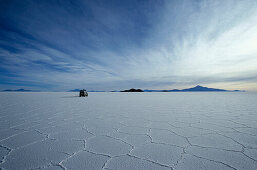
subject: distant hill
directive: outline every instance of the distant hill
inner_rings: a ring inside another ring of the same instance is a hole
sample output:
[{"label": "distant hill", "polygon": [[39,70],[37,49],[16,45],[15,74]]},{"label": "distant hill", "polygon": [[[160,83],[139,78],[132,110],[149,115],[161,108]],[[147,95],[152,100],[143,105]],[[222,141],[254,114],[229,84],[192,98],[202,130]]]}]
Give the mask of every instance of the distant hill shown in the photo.
[{"label": "distant hill", "polygon": [[121,91],[119,92],[145,92],[143,90],[139,89],[133,89],[132,87],[132,89]]},{"label": "distant hill", "polygon": [[7,90],[3,90],[3,92],[32,92],[32,90],[18,89],[13,90],[9,89],[5,89]]},{"label": "distant hill", "polygon": [[230,92],[242,92],[244,91],[237,90],[229,91],[231,90],[218,89],[205,87],[198,85],[197,86],[190,88],[179,90],[180,89],[164,90],[149,90],[147,89],[143,91],[146,92],[212,92],[210,91],[217,92],[227,92],[225,91]]},{"label": "distant hill", "polygon": [[182,91],[186,92],[195,91],[227,91],[229,90],[219,89],[205,87],[198,85],[192,88],[185,89],[179,90]]}]

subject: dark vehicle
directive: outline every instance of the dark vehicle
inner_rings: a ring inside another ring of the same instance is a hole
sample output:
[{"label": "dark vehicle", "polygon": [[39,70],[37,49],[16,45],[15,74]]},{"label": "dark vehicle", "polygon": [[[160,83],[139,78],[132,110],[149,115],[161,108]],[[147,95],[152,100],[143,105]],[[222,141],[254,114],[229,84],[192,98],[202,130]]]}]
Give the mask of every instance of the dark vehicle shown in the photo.
[{"label": "dark vehicle", "polygon": [[88,95],[87,91],[84,89],[82,90],[80,90],[79,98],[80,97],[87,97]]}]

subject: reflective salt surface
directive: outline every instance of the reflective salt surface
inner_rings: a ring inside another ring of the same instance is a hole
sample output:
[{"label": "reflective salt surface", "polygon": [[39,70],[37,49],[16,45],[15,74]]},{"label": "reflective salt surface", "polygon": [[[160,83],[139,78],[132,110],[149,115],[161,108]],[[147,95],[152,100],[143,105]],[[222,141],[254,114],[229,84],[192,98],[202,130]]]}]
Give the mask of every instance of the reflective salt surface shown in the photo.
[{"label": "reflective salt surface", "polygon": [[214,92],[192,93],[89,93],[89,97],[84,98],[76,97],[77,93],[0,93],[0,168],[13,170],[18,169],[83,169],[92,170],[96,169],[115,170],[160,170],[173,169],[177,170],[198,169],[220,169],[224,170],[231,169],[253,170],[257,169],[257,93],[232,93]]}]

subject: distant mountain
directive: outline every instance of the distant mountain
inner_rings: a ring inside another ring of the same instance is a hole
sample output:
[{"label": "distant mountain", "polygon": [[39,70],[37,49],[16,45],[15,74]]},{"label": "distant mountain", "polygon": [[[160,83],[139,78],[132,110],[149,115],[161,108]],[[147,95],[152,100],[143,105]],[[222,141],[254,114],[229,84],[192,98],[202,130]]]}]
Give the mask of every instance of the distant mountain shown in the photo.
[{"label": "distant mountain", "polygon": [[9,89],[5,89],[7,90],[3,90],[3,92],[32,92],[32,90],[18,89],[13,90]]},{"label": "distant mountain", "polygon": [[205,87],[198,85],[197,86],[190,88],[179,90],[180,89],[164,90],[149,90],[147,89],[143,91],[146,92],[212,92],[210,91],[217,92],[227,92],[225,91],[230,92],[245,92],[243,91],[237,90],[229,91],[231,90],[218,89]]},{"label": "distant mountain", "polygon": [[119,92],[145,92],[143,90],[139,89],[133,89],[132,87],[132,89],[121,91]]},{"label": "distant mountain", "polygon": [[228,91],[223,89],[218,89],[205,87],[198,85],[192,88],[185,89],[179,90],[182,91],[186,92],[195,91]]}]

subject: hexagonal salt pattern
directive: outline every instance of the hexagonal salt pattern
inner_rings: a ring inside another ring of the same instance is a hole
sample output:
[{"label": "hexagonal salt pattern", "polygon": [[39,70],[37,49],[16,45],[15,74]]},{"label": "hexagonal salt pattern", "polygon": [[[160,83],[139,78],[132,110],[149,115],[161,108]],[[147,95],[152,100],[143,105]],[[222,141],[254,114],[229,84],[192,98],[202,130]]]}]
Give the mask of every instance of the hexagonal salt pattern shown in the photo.
[{"label": "hexagonal salt pattern", "polygon": [[218,169],[227,170],[257,170],[257,106],[256,102],[257,94],[247,93],[136,93],[90,93],[88,98],[78,98],[76,93],[42,93],[0,93],[0,169],[15,170],[25,169],[62,170],[66,169],[85,170],[166,170],[214,170]]}]

